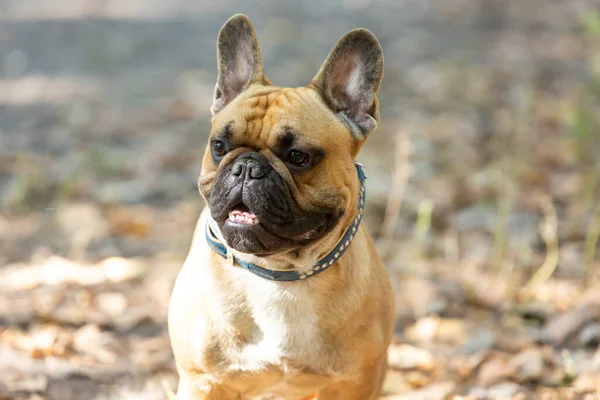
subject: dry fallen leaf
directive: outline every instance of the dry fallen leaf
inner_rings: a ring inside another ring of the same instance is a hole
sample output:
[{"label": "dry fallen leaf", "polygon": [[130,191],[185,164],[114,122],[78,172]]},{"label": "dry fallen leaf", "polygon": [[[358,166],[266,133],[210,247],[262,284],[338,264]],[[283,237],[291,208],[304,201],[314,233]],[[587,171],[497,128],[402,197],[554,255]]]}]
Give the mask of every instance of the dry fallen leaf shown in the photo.
[{"label": "dry fallen leaf", "polygon": [[392,344],[388,351],[388,363],[390,367],[402,370],[419,369],[419,370],[430,371],[435,367],[433,355],[429,351],[406,344]]},{"label": "dry fallen leaf", "polygon": [[600,371],[589,371],[577,377],[573,383],[573,387],[577,390],[583,393],[600,393]]},{"label": "dry fallen leaf", "polygon": [[112,257],[106,259],[99,263],[99,267],[101,267],[109,280],[113,282],[124,282],[136,279],[140,277],[147,272],[147,267],[141,260],[133,259],[127,259],[119,257]]},{"label": "dry fallen leaf", "polygon": [[383,393],[388,394],[398,394],[406,392],[412,390],[412,386],[406,381],[405,374],[401,372],[389,369],[386,375],[383,387]]},{"label": "dry fallen leaf", "polygon": [[483,363],[479,370],[477,381],[481,386],[488,386],[501,381],[512,377],[514,372],[514,368],[509,359],[505,355],[494,352],[494,353],[490,355],[488,360]]},{"label": "dry fallen leaf", "polygon": [[542,352],[537,349],[530,349],[522,352],[511,359],[511,366],[513,370],[513,376],[518,382],[525,383],[535,382],[541,378],[544,371],[544,360]]},{"label": "dry fallen leaf", "polygon": [[473,376],[476,371],[481,365],[481,364],[487,360],[491,353],[489,350],[482,350],[465,358],[460,358],[454,362],[454,367],[462,379],[467,379]]},{"label": "dry fallen leaf", "polygon": [[47,389],[49,381],[47,375],[39,373],[28,375],[22,375],[16,371],[10,375],[5,375],[4,383],[11,392],[42,392]]},{"label": "dry fallen leaf", "polygon": [[512,399],[512,397],[518,393],[521,389],[520,385],[512,382],[500,382],[489,387],[486,392],[487,398],[492,399]]},{"label": "dry fallen leaf", "polygon": [[124,294],[116,292],[104,292],[96,295],[95,300],[95,304],[98,310],[108,316],[114,318],[119,316],[123,314],[126,310],[128,306],[128,299]]},{"label": "dry fallen leaf", "polygon": [[108,332],[104,332],[96,325],[92,324],[88,324],[76,331],[73,338],[73,349],[79,353],[91,356],[99,363],[108,364],[114,363],[120,358],[120,353],[124,353],[123,345],[119,341],[114,334]]},{"label": "dry fallen leaf", "polygon": [[381,400],[438,400],[443,399],[454,389],[455,385],[452,381],[445,381],[443,382],[434,383],[418,390],[413,391],[402,395],[396,395],[386,396]]},{"label": "dry fallen leaf", "polygon": [[432,377],[422,371],[413,370],[405,372],[405,379],[408,384],[411,388],[420,388],[424,387],[432,382]]},{"label": "dry fallen leaf", "polygon": [[572,336],[588,322],[600,319],[600,306],[594,302],[586,303],[567,311],[555,317],[551,318],[545,326],[541,334],[541,341],[555,345],[562,345],[566,340]]}]

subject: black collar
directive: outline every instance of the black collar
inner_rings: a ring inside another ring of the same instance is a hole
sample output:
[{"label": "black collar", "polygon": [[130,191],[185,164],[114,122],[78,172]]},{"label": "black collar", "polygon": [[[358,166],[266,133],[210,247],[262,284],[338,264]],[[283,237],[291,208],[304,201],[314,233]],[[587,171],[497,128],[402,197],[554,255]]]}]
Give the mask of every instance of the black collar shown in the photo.
[{"label": "black collar", "polygon": [[366,194],[365,183],[366,177],[360,164],[355,163],[358,175],[360,186],[359,198],[357,204],[358,213],[355,219],[335,248],[315,265],[307,273],[299,273],[295,271],[279,271],[267,269],[240,259],[230,254],[227,247],[213,234],[207,219],[206,226],[206,238],[207,242],[213,251],[224,258],[232,257],[235,262],[245,269],[265,279],[276,281],[293,281],[302,280],[315,275],[325,270],[335,263],[348,248],[354,238],[360,224],[363,214]]}]

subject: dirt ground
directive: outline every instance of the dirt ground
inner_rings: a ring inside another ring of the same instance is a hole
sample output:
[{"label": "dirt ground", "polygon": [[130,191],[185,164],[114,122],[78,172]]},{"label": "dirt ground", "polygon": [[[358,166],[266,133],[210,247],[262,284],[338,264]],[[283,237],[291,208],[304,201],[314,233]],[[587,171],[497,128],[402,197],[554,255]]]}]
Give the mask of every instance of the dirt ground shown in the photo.
[{"label": "dirt ground", "polygon": [[386,55],[386,71],[380,94],[382,122],[359,156],[368,176],[365,220],[391,273],[397,297],[397,326],[383,398],[388,400],[487,399],[600,399],[600,283],[598,279],[600,222],[600,2],[593,0],[529,0],[525,1],[467,0],[343,0],[327,2],[148,0],[0,0],[0,399],[167,399],[178,384],[165,325],[171,286],[187,252],[195,220],[203,206],[195,185],[209,128],[209,111],[216,74],[215,43],[218,28],[232,14],[243,11],[253,19],[261,43],[267,76],[276,84],[294,86],[308,83],[337,39],[350,28],[367,27],[379,37]]}]

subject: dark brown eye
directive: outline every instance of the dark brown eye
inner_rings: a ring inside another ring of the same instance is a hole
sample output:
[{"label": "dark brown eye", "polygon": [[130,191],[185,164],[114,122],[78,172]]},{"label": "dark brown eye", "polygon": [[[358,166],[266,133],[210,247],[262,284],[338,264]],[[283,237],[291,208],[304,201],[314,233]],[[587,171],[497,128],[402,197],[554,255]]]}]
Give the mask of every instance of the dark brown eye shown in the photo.
[{"label": "dark brown eye", "polygon": [[290,163],[296,166],[305,166],[309,163],[310,159],[308,155],[297,150],[292,150],[289,154],[289,158],[288,158]]},{"label": "dark brown eye", "polygon": [[226,147],[223,141],[217,140],[216,140],[212,142],[212,150],[214,155],[218,157],[221,157],[225,155],[227,151],[226,152]]}]

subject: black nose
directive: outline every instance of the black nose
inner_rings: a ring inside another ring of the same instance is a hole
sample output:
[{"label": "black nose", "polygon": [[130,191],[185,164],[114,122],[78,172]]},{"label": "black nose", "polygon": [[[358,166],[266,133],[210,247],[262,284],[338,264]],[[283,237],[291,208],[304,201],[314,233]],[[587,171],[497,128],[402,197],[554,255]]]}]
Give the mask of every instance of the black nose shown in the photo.
[{"label": "black nose", "polygon": [[232,173],[237,176],[245,177],[245,179],[259,179],[265,177],[271,167],[266,157],[256,152],[247,152],[239,156],[234,162],[232,169]]}]

